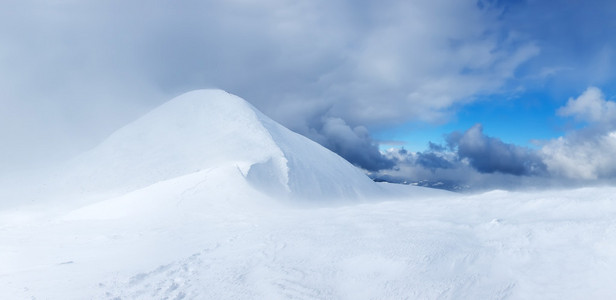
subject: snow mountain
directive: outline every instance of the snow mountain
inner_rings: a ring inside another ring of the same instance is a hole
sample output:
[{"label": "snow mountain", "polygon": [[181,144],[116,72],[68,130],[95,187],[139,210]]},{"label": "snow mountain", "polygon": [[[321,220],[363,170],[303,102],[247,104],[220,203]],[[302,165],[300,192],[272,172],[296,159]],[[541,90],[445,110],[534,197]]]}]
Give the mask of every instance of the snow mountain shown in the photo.
[{"label": "snow mountain", "polygon": [[[243,99],[221,90],[197,90],[178,96],[117,131],[98,146],[72,161],[54,183],[48,186],[58,187],[56,193],[62,193],[79,185],[78,194],[72,196],[77,202],[82,203],[120,195],[170,179],[207,170],[212,171],[223,168],[234,168],[236,180],[244,180],[257,190],[272,197],[316,201],[351,199],[360,200],[379,195],[405,195],[412,194],[409,189],[374,183],[362,171],[331,151],[304,137],[287,129],[263,114]],[[415,193],[431,193],[416,189]]]}]

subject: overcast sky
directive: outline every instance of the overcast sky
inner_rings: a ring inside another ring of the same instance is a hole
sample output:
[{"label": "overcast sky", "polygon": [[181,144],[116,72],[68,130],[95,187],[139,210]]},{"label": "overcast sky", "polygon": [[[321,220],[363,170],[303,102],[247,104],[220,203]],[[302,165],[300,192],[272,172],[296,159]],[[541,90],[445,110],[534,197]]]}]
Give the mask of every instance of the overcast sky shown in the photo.
[{"label": "overcast sky", "polygon": [[0,6],[0,174],[68,157],[97,144],[110,133],[167,100],[189,90],[216,87],[241,96],[284,125],[332,149],[355,164],[376,174],[416,180],[447,178],[453,180],[476,178],[477,182],[504,182],[549,179],[609,180],[616,176],[616,145],[615,71],[616,1],[480,1],[450,0],[320,1],[273,0],[151,1],[3,0]]}]

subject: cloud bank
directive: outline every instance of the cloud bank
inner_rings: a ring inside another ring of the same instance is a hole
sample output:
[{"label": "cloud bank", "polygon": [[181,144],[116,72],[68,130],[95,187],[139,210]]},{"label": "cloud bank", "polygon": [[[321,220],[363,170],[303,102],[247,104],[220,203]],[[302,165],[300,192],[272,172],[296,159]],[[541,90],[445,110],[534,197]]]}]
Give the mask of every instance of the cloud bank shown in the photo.
[{"label": "cloud bank", "polygon": [[454,132],[445,136],[445,146],[430,143],[427,151],[414,153],[403,150],[390,149],[384,155],[397,164],[392,170],[382,170],[371,174],[374,178],[397,182],[440,181],[447,180],[475,188],[521,188],[549,186],[566,186],[605,183],[616,178],[616,116],[615,112],[616,102],[607,100],[599,88],[590,86],[578,98],[570,98],[566,105],[557,110],[557,114],[564,117],[570,117],[586,125],[580,129],[572,130],[563,136],[542,142],[541,147],[533,149],[506,143],[499,139],[485,135],[481,124],[477,124],[463,132]]},{"label": "cloud bank", "polygon": [[493,173],[498,172],[506,174],[519,175],[536,175],[545,171],[546,167],[539,156],[531,150],[502,142],[500,139],[487,136],[483,134],[483,129],[481,124],[477,124],[462,134],[458,132],[454,132],[447,137],[447,143],[449,147],[455,150],[459,159],[468,159],[470,165],[478,171],[482,173]]},{"label": "cloud bank", "polygon": [[[5,165],[18,160],[27,161],[65,155],[92,146],[116,129],[166,100],[191,89],[217,87],[246,98],[265,113],[293,130],[311,137],[366,169],[385,168],[391,165],[376,153],[374,144],[363,130],[414,120],[431,122],[447,120],[458,106],[474,101],[476,95],[499,92],[513,78],[518,67],[540,52],[534,43],[504,28],[500,16],[502,9],[488,3],[479,6],[475,0],[450,1],[440,0],[401,1],[311,1],[271,0],[255,2],[242,0],[129,2],[114,0],[76,1],[7,0],[0,11],[0,133],[7,146],[0,150]],[[347,124],[352,138],[341,137],[337,122]]]}]

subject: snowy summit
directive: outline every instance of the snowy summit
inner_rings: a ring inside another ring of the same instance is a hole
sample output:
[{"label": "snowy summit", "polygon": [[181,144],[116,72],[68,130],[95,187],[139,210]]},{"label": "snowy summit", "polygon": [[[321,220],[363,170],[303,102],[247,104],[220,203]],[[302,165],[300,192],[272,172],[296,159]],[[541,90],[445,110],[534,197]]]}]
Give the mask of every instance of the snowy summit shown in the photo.
[{"label": "snowy summit", "polygon": [[287,129],[264,115],[243,99],[221,90],[196,90],[176,97],[114,133],[100,145],[73,161],[66,176],[65,182],[72,186],[78,183],[83,191],[123,193],[189,174],[208,173],[210,177],[220,176],[216,172],[232,173],[228,184],[233,185],[244,180],[257,190],[271,196],[309,200],[340,199],[363,199],[385,193],[394,193],[391,188],[372,182],[363,172],[332,152],[312,141]]}]

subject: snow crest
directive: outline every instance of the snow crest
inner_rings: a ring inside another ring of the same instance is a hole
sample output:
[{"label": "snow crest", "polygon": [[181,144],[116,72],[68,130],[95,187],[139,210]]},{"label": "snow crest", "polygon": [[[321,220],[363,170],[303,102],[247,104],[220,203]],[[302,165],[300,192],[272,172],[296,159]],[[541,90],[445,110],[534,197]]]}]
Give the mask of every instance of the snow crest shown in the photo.
[{"label": "snow crest", "polygon": [[221,90],[196,90],[177,97],[117,131],[100,145],[73,161],[69,177],[65,177],[66,184],[73,185],[76,181],[85,193],[109,192],[113,195],[119,195],[163,181],[208,169],[234,165],[254,188],[269,195],[281,197],[320,199],[361,198],[383,192],[382,188],[370,180],[363,172],[332,152],[306,138],[287,129],[263,114],[243,99]]}]

